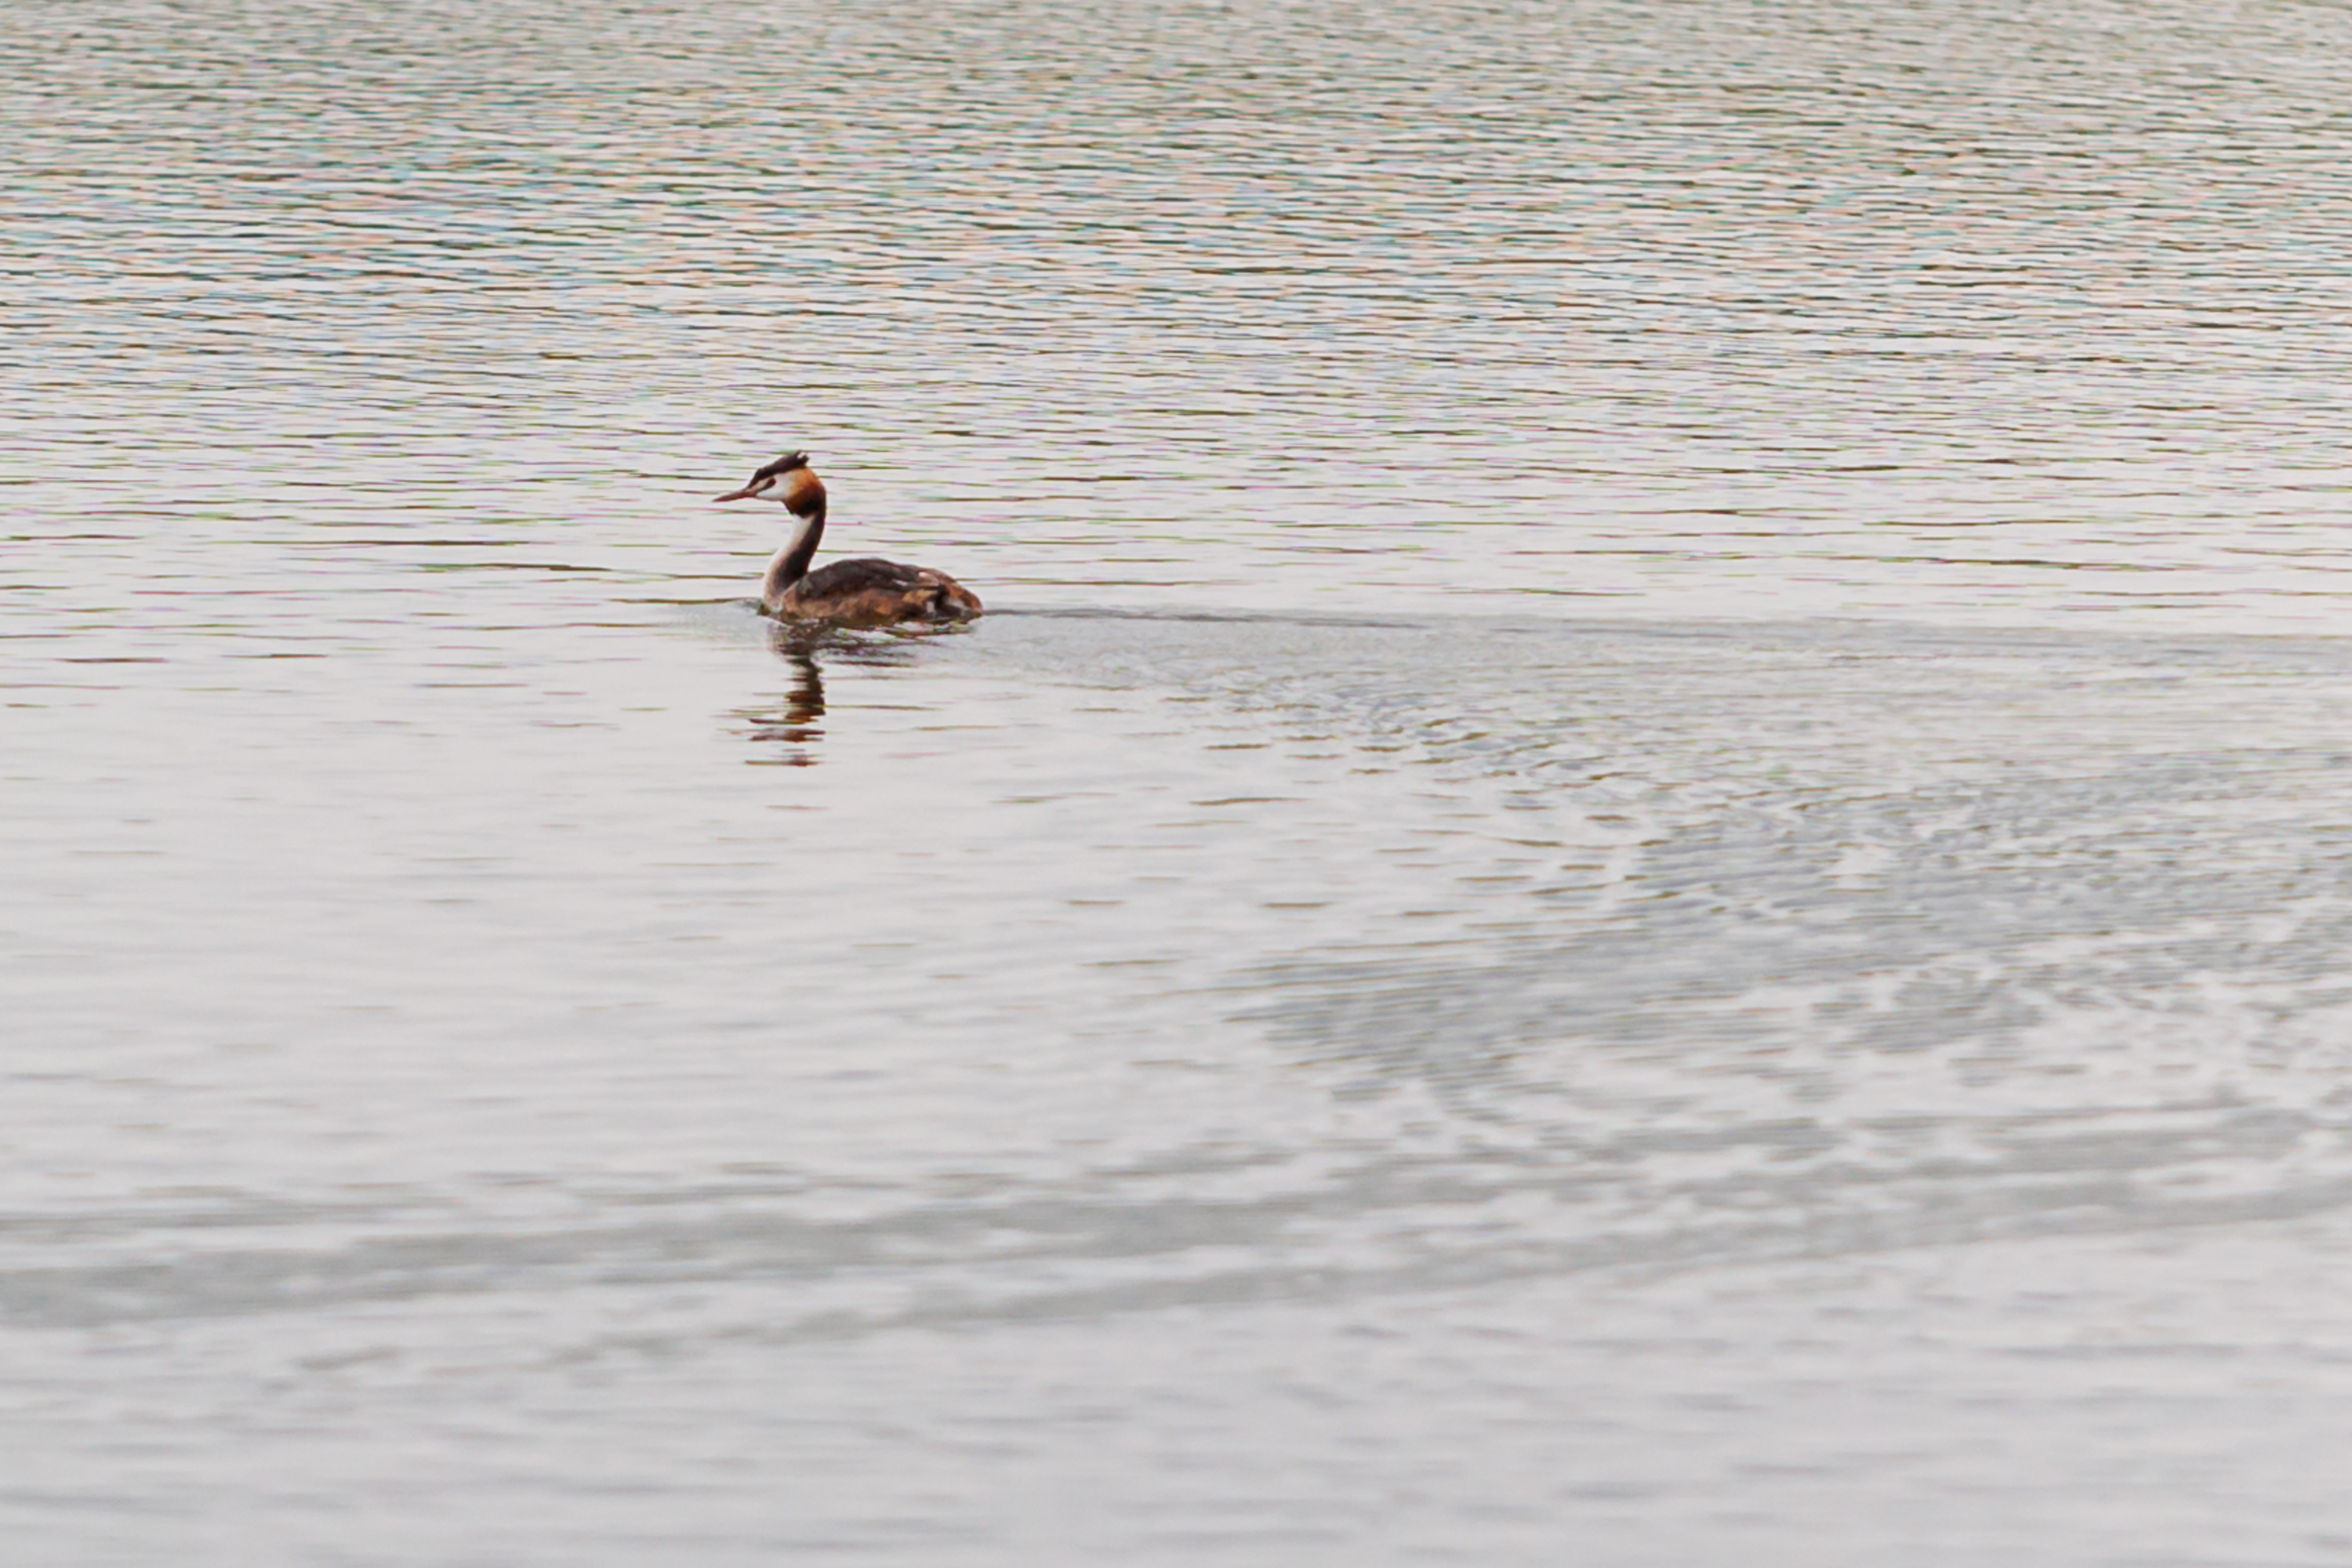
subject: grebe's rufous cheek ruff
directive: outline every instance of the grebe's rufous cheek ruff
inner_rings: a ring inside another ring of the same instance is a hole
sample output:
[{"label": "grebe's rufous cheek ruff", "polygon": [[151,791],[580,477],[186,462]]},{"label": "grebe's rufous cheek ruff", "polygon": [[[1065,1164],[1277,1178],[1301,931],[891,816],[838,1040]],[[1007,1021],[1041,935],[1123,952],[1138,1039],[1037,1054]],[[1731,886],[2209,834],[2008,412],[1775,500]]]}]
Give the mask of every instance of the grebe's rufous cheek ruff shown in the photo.
[{"label": "grebe's rufous cheek ruff", "polygon": [[809,569],[824,532],[826,503],[824,488],[809,466],[806,453],[794,450],[759,468],[742,488],[714,499],[720,503],[756,498],[783,505],[794,518],[793,531],[768,564],[761,584],[761,610],[781,619],[861,626],[879,626],[905,623],[950,623],[969,620],[982,613],[981,600],[942,572],[871,558],[857,558],[833,563],[813,573]]}]

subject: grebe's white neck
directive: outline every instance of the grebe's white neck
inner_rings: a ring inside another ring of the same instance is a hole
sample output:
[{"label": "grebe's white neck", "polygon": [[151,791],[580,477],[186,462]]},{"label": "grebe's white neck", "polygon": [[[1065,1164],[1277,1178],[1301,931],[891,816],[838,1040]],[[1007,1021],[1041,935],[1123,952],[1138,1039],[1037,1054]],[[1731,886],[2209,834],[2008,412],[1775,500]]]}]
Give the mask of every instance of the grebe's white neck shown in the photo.
[{"label": "grebe's white neck", "polygon": [[761,579],[761,603],[772,613],[779,608],[785,593],[807,573],[824,530],[824,514],[822,506],[805,514],[795,513],[793,531],[769,562]]}]

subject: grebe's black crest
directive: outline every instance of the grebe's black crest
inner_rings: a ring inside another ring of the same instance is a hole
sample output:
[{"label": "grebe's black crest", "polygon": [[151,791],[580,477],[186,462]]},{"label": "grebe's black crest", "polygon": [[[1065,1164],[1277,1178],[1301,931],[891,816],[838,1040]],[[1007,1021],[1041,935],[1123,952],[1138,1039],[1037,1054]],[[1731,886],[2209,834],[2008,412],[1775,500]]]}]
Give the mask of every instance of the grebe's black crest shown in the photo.
[{"label": "grebe's black crest", "polygon": [[791,451],[756,470],[752,478],[754,481],[770,479],[808,466],[808,454],[803,451]]}]

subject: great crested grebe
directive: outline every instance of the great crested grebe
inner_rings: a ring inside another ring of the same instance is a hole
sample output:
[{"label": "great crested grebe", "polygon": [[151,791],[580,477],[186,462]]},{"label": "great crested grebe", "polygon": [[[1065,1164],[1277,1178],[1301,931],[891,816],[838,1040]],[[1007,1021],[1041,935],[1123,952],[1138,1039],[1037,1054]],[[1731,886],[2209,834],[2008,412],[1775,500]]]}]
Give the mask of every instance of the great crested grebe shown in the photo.
[{"label": "great crested grebe", "polygon": [[807,453],[793,450],[758,469],[744,487],[714,499],[719,502],[763,498],[786,507],[796,521],[792,535],[768,563],[761,586],[761,610],[780,619],[871,627],[908,622],[940,623],[968,621],[982,612],[980,599],[943,573],[870,557],[836,561],[812,574],[808,569],[824,532],[826,505],[824,487],[808,465]]}]

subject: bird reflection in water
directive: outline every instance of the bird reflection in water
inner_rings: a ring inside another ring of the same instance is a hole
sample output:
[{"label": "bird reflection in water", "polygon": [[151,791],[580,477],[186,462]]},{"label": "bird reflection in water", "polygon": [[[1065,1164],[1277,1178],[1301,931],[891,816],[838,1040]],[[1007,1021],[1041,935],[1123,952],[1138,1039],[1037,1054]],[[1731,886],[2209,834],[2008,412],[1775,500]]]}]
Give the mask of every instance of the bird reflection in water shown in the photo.
[{"label": "bird reflection in water", "polygon": [[815,650],[818,639],[797,628],[779,626],[772,629],[770,645],[793,671],[793,682],[778,702],[739,710],[738,716],[750,723],[750,740],[764,751],[772,745],[773,752],[751,759],[757,764],[812,767],[818,759],[814,748],[824,733],[820,722],[826,710],[824,678]]},{"label": "bird reflection in water", "polygon": [[749,738],[763,753],[750,760],[759,764],[808,767],[818,762],[817,745],[825,732],[821,721],[827,711],[823,664],[828,661],[871,668],[904,666],[910,661],[912,638],[880,637],[820,626],[781,624],[770,627],[770,646],[792,671],[792,683],[780,698],[733,712],[733,716],[749,725]]}]

